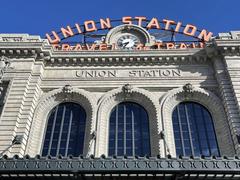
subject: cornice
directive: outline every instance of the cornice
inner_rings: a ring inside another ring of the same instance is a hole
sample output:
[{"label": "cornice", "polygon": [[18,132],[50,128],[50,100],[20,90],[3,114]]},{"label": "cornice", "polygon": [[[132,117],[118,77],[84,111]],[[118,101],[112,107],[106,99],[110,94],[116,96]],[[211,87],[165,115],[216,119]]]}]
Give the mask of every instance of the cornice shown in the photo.
[{"label": "cornice", "polygon": [[123,54],[120,53],[116,55],[110,54],[103,56],[99,55],[98,57],[96,54],[93,56],[89,55],[72,56],[67,57],[65,56],[51,57],[48,61],[47,59],[46,64],[50,66],[61,65],[61,64],[65,65],[69,65],[69,66],[82,64],[83,65],[134,65],[143,64],[141,65],[148,64],[148,65],[155,64],[178,64],[179,62],[184,63],[202,63],[207,61],[207,60],[206,56],[184,55],[170,55],[162,53],[157,54],[153,54],[149,53],[149,54],[144,53],[134,54],[128,53],[127,55],[123,53]]},{"label": "cornice", "polygon": [[229,33],[219,33],[218,37],[217,37],[212,41],[212,45],[217,53],[223,56],[239,56],[240,54],[240,32],[238,31],[232,31]]},{"label": "cornice", "polygon": [[84,63],[85,64],[96,64],[107,63],[111,64],[118,63],[130,63],[134,62],[139,63],[162,63],[173,64],[181,62],[182,63],[200,63],[206,61],[206,50],[201,48],[191,49],[170,49],[135,51],[121,51],[117,50],[111,51],[57,51],[50,45],[46,39],[42,39],[38,36],[32,36],[25,34],[0,34],[0,55],[6,56],[10,58],[19,58],[32,57],[39,61],[43,61],[50,65],[54,65],[67,64],[72,65]]},{"label": "cornice", "polygon": [[226,56],[240,56],[240,40],[236,41],[229,41],[231,42],[227,41],[229,42],[216,41],[216,44],[215,44],[217,48],[217,49],[220,53],[221,55]]},{"label": "cornice", "polygon": [[226,45],[227,44],[220,46],[219,46],[215,44],[215,45],[210,46],[212,47],[207,47],[206,49],[207,55],[209,58],[223,56],[240,56],[240,46],[236,46]]},{"label": "cornice", "polygon": [[[78,61],[81,63],[85,62],[88,63],[101,62],[105,63],[105,61],[113,62],[126,61],[130,62],[133,61],[140,62],[148,61],[157,62],[182,61],[194,59],[200,59],[206,57],[207,53],[208,57],[219,55],[240,56],[240,39],[235,34],[239,32],[232,32],[230,33],[221,33],[208,44],[206,48],[202,49],[169,49],[137,51],[121,51],[117,50],[113,51],[57,51],[53,49],[53,48],[46,39],[41,39],[40,36],[34,36],[26,34],[0,34],[0,55],[12,57],[35,57],[36,59],[41,61],[45,59],[48,64],[55,64],[53,63],[61,64],[62,61],[66,61],[64,64],[72,61],[73,64]],[[213,50],[209,51],[209,48]]]},{"label": "cornice", "polygon": [[192,50],[169,50],[147,51],[138,51],[132,52],[118,51],[114,51],[96,52],[98,51],[90,52],[55,52],[48,48],[48,50],[43,50],[28,48],[26,49],[19,47],[15,49],[13,48],[7,49],[9,48],[0,49],[0,55],[6,56],[10,58],[25,58],[32,57],[39,61],[44,61],[47,65],[51,66],[60,65],[80,65],[78,64],[91,65],[101,64],[108,65],[106,64],[115,65],[120,63],[129,64],[127,63],[134,64],[139,64],[137,63],[146,64],[153,64],[157,63],[164,64],[178,64],[179,62],[184,63],[203,63],[207,61],[206,53],[204,49]]}]

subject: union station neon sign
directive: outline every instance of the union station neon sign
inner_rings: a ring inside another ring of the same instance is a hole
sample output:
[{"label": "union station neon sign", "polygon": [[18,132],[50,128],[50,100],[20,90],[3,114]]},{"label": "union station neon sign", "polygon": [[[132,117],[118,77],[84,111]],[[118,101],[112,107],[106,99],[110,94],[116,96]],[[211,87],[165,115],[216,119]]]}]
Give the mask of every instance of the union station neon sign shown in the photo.
[{"label": "union station neon sign", "polygon": [[[84,51],[88,50],[90,51],[101,50],[99,51],[108,50],[115,50],[119,49],[136,50],[163,49],[173,49],[180,48],[178,49],[195,48],[203,48],[206,42],[210,41],[213,34],[205,29],[199,30],[195,25],[189,24],[185,25],[181,22],[168,19],[164,19],[160,20],[154,17],[150,19],[142,16],[133,17],[127,16],[122,18],[119,20],[112,20],[109,18],[102,18],[98,21],[90,20],[85,21],[81,24],[77,23],[73,26],[62,27],[59,31],[52,31],[51,33],[47,33],[46,36],[49,42],[54,48],[55,50],[70,51]],[[154,37],[157,32],[171,35],[171,40],[160,40]],[[82,36],[83,41],[70,42],[66,41],[77,36]],[[181,36],[180,41],[177,41],[172,38],[179,34]],[[87,37],[91,37],[91,42],[85,41]],[[121,27],[120,30],[113,30],[119,28],[117,27]],[[94,40],[100,37],[100,40]],[[103,31],[103,34],[99,33]]]}]

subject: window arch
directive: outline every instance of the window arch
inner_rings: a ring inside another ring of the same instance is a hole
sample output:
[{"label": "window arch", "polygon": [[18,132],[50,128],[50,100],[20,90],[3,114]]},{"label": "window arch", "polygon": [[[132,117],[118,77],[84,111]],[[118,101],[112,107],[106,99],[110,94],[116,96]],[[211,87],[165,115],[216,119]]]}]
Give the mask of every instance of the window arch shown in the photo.
[{"label": "window arch", "polygon": [[150,141],[149,124],[149,120],[148,115],[146,111],[143,107],[138,104],[130,102],[123,102],[114,107],[112,111],[110,116],[109,133],[109,140],[108,155],[112,156],[113,155],[120,156],[125,155],[132,156],[136,155],[139,156],[150,155]]},{"label": "window arch", "polygon": [[183,102],[178,105],[174,109],[172,117],[174,134],[175,139],[176,153],[178,155],[188,156],[192,155],[197,156],[203,155],[205,156],[209,156],[213,155],[218,156],[220,155],[215,132],[212,118],[208,110],[203,106],[197,103],[193,102]]},{"label": "window arch", "polygon": [[44,156],[49,155],[53,156],[60,155],[65,156],[69,155],[78,156],[83,153],[84,139],[85,135],[86,113],[84,109],[78,104],[70,102],[65,102],[67,103],[62,103],[55,107],[49,114],[47,126],[45,134],[44,142],[42,150],[42,155]]}]

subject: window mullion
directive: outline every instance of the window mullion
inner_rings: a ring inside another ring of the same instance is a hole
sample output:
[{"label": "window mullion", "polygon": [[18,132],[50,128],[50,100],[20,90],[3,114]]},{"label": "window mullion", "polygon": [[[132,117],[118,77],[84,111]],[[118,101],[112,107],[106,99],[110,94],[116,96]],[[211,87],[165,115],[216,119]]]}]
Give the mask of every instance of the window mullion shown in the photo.
[{"label": "window mullion", "polygon": [[142,154],[143,152],[143,142],[144,144],[143,139],[143,129],[142,124],[143,118],[142,120],[143,117],[142,116],[141,109],[138,109],[138,114],[140,115],[136,118],[139,118],[137,120],[139,124],[140,134],[140,146],[142,147],[139,147],[141,152],[141,154],[142,155],[143,155],[145,154]]},{"label": "window mullion", "polygon": [[182,148],[182,152],[185,157],[185,151],[184,142],[182,141],[184,141],[183,137],[182,126],[180,114],[179,110],[179,106],[177,106],[177,107],[178,121],[179,125],[181,140]]},{"label": "window mullion", "polygon": [[68,150],[69,146],[70,136],[72,124],[73,114],[71,109],[70,113],[70,117],[68,131],[66,145],[65,157],[66,156],[68,155]]},{"label": "window mullion", "polygon": [[53,137],[54,133],[55,127],[57,116],[58,111],[58,107],[57,105],[56,110],[54,116],[53,124],[51,132],[51,134],[49,142],[49,146],[48,153],[46,154],[50,155],[52,144]]},{"label": "window mullion", "polygon": [[135,156],[135,137],[134,130],[135,132],[134,125],[134,117],[135,119],[133,110],[131,111],[132,123],[132,155]]},{"label": "window mullion", "polygon": [[116,119],[115,130],[115,155],[118,155],[118,106],[116,106],[116,114],[115,119],[116,117],[115,121]]},{"label": "window mullion", "polygon": [[63,114],[62,115],[60,128],[58,141],[57,150],[57,154],[56,152],[57,156],[59,153],[61,141],[62,135],[62,131],[65,117],[66,107],[65,105],[63,108]]},{"label": "window mullion", "polygon": [[188,113],[187,105],[186,104],[184,105],[186,118],[188,127],[189,136],[191,148],[192,154],[194,157],[194,149],[192,139],[191,131],[189,118]]},{"label": "window mullion", "polygon": [[198,125],[196,119],[196,114],[194,105],[192,103],[192,107],[194,116],[193,120],[194,118],[194,121],[196,129],[197,138],[199,147],[200,154],[202,154],[202,150],[201,143],[199,136],[199,130]]},{"label": "window mullion", "polygon": [[202,107],[201,110],[201,112],[204,126],[204,129],[206,137],[207,145],[208,145],[209,155],[211,155],[212,154],[209,142],[208,138],[209,138],[206,125],[205,119]]},{"label": "window mullion", "polygon": [[123,131],[124,137],[124,155],[126,155],[126,107],[124,104],[124,123],[123,121],[124,125],[124,129]]}]

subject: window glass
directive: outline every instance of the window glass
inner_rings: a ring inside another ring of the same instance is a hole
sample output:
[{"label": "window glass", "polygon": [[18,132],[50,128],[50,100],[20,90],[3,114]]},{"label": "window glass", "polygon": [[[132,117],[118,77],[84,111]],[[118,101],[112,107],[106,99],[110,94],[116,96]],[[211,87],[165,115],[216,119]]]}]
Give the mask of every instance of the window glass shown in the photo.
[{"label": "window glass", "polygon": [[125,155],[132,156],[137,155],[139,156],[150,155],[150,143],[149,126],[149,122],[148,115],[145,109],[141,106],[135,103],[128,102],[124,102],[116,106],[112,111],[110,116],[109,137],[109,149],[108,153],[111,157],[112,155],[121,156]]},{"label": "window glass", "polygon": [[207,109],[203,106],[197,103],[191,102],[182,102],[174,109],[172,117],[174,134],[175,139],[176,153],[178,155],[191,156],[189,155],[200,156],[200,155],[209,156],[214,155],[219,156],[219,151],[217,143],[216,136],[214,129],[213,121],[211,116]]},{"label": "window glass", "polygon": [[53,156],[60,155],[65,156],[70,155],[77,156],[83,153],[84,138],[85,132],[86,114],[84,109],[79,105],[75,103],[62,103],[55,107],[51,112],[48,119],[48,123],[45,135],[44,146],[43,144],[42,155],[44,156],[49,155]]}]

